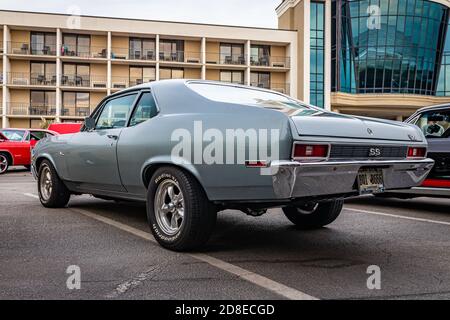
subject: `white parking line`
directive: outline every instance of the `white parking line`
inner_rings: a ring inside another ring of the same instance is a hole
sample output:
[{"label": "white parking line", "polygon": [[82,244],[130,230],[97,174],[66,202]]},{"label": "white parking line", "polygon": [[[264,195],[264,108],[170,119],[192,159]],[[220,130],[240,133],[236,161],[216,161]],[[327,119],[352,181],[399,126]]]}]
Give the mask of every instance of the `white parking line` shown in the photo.
[{"label": "white parking line", "polygon": [[438,224],[445,225],[450,225],[450,222],[446,222],[442,221],[427,219],[413,217],[409,217],[400,215],[390,214],[381,212],[371,211],[359,209],[355,209],[347,207],[344,207],[344,210],[353,211],[353,212],[369,214],[374,215],[383,216],[408,220],[423,222]]},{"label": "white parking line", "polygon": [[[284,285],[263,276],[224,261],[205,254],[197,254],[186,254],[196,259],[222,270],[232,274],[240,278],[256,285],[290,300],[319,300],[319,299],[295,289]],[[83,209],[69,208],[71,211],[88,217],[139,237],[152,242],[157,243],[153,236],[149,233],[130,226]],[[24,193],[24,195],[35,199],[40,197],[30,193]]]}]

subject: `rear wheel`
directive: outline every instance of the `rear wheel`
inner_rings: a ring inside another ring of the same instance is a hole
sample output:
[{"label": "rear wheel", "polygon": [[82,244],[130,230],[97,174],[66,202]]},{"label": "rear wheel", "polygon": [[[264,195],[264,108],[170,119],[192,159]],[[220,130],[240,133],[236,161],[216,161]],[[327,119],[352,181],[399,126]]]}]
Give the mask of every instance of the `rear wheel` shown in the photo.
[{"label": "rear wheel", "polygon": [[0,174],[5,174],[8,169],[10,164],[9,159],[9,158],[6,154],[2,153],[0,153]]},{"label": "rear wheel", "polygon": [[38,189],[39,197],[40,201],[44,207],[51,208],[61,208],[66,206],[70,199],[70,192],[59,177],[55,169],[52,164],[48,160],[44,160],[41,164],[39,168],[38,179]]},{"label": "rear wheel", "polygon": [[282,209],[287,218],[300,229],[316,229],[330,224],[336,220],[340,214],[342,210],[344,202],[343,200],[336,200],[332,201],[319,203],[308,203],[304,205],[300,206],[289,206]]},{"label": "rear wheel", "polygon": [[155,172],[149,184],[147,200],[147,212],[149,224],[156,239],[162,246],[168,249],[176,251],[184,251],[197,248],[204,244],[209,238],[214,228],[217,215],[216,211],[209,201],[203,189],[196,179],[189,174],[173,167],[162,167]]}]

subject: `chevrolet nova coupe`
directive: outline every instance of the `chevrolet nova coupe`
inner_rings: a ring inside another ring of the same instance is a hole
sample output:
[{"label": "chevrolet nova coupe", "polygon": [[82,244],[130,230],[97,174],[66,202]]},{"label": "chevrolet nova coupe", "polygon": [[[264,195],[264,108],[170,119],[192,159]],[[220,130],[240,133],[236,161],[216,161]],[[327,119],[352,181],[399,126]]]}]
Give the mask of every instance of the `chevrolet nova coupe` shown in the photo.
[{"label": "chevrolet nova coupe", "polygon": [[421,130],[413,125],[390,121],[336,114],[308,105],[277,92],[231,84],[194,80],[167,80],[133,87],[105,98],[87,119],[80,133],[57,136],[41,141],[34,149],[32,169],[37,179],[40,201],[46,208],[66,207],[71,195],[88,194],[107,200],[129,200],[146,202],[149,225],[157,241],[166,248],[177,251],[194,249],[207,241],[214,227],[218,211],[236,209],[253,216],[263,215],[269,208],[280,207],[290,221],[301,229],[320,228],[333,222],[340,215],[345,197],[363,194],[379,193],[392,189],[405,189],[421,185],[435,162],[427,157],[427,143]]}]

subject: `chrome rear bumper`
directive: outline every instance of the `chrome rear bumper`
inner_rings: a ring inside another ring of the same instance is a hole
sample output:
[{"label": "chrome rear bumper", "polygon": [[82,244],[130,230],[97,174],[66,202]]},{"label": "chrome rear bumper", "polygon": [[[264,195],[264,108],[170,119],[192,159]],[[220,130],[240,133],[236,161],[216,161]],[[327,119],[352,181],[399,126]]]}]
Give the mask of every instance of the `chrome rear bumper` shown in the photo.
[{"label": "chrome rear bumper", "polygon": [[351,161],[304,163],[293,161],[280,161],[272,162],[271,167],[272,181],[275,194],[278,199],[283,199],[344,194],[358,192],[356,181],[358,173],[361,168],[381,168],[383,173],[384,183],[386,190],[397,189],[406,189],[421,185],[434,165],[433,159],[424,159],[422,160],[381,160]]}]

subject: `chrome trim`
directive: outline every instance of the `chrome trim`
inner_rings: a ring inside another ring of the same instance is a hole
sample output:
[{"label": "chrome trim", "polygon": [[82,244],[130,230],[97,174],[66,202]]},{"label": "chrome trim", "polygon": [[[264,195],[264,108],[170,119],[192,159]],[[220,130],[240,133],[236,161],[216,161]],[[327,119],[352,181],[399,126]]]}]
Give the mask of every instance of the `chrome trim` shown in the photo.
[{"label": "chrome trim", "polygon": [[284,199],[308,197],[353,193],[358,192],[356,185],[357,175],[361,168],[366,167],[374,167],[381,168],[383,173],[384,182],[386,190],[397,189],[405,189],[421,185],[431,170],[434,164],[433,159],[425,159],[421,160],[390,160],[338,161],[316,162],[280,161],[273,161],[270,168],[272,176],[272,182],[275,195],[277,199]]}]

